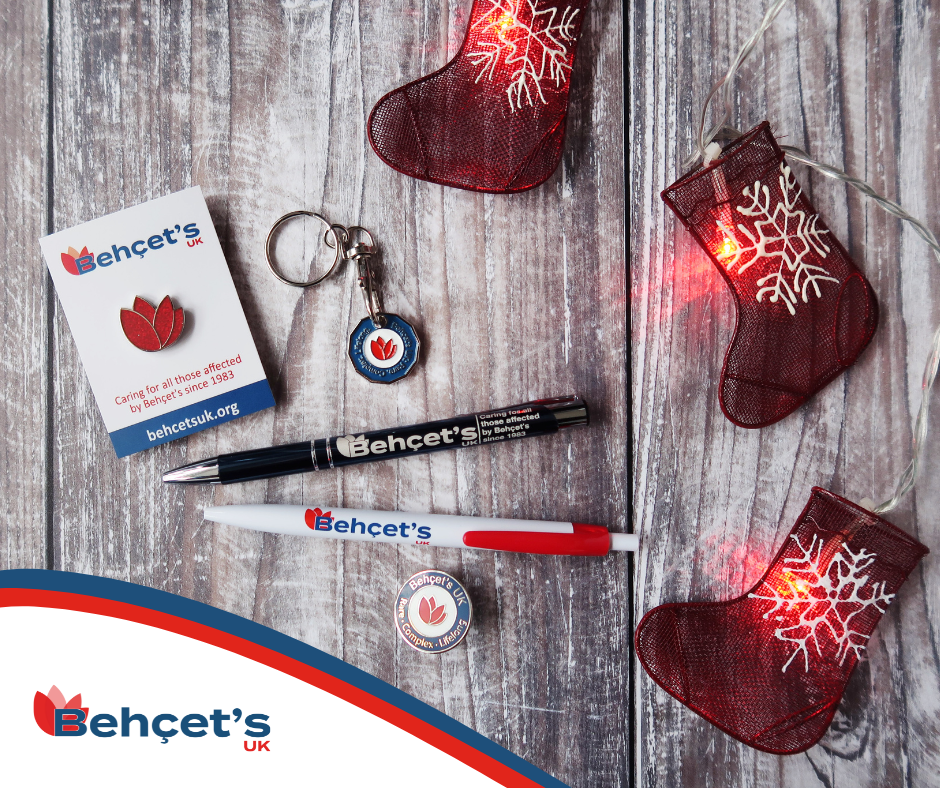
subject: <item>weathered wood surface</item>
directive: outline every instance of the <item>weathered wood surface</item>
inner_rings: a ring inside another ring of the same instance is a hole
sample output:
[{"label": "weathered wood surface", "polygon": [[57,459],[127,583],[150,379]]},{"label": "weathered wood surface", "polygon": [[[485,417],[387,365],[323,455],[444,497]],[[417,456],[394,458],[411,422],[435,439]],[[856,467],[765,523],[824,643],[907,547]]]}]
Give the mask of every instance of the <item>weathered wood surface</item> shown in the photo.
[{"label": "weathered wood surface", "polygon": [[[442,4],[215,1],[113,3],[55,0],[48,27],[43,3],[0,11],[4,43],[2,127],[8,270],[3,292],[3,514],[1,566],[46,566],[45,533],[52,535],[49,566],[117,578],[185,595],[256,620],[327,651],[423,699],[573,786],[621,785],[630,779],[630,616],[627,559],[563,559],[326,543],[248,533],[203,523],[203,505],[266,501],[589,521],[626,531],[629,521],[626,285],[624,224],[622,5],[600,0],[589,8],[573,78],[567,150],[559,171],[540,189],[512,197],[474,195],[406,179],[381,163],[368,147],[364,125],[369,110],[382,93],[444,64],[459,46],[469,16],[470,0]],[[58,301],[49,293],[37,237],[194,184],[202,186],[278,402],[277,408],[124,460],[115,459]],[[580,392],[593,406],[593,426],[548,439],[219,489],[168,488],[159,481],[164,469],[221,452],[437,418],[572,391]],[[333,221],[370,227],[381,245],[386,306],[418,324],[425,360],[410,378],[389,388],[369,384],[354,372],[343,354],[348,334],[364,313],[350,273],[305,293],[271,279],[263,263],[263,237],[277,216],[298,207],[324,211]],[[431,565],[450,571],[468,583],[477,616],[465,646],[438,657],[419,656],[396,637],[390,612],[393,596],[407,576]]]},{"label": "weathered wood surface", "polygon": [[37,262],[36,241],[47,230],[47,18],[45,5],[12,5],[0,12],[0,45],[4,55],[0,68],[0,172],[4,193],[0,242],[4,251],[4,273],[0,281],[0,465],[3,469],[0,525],[0,568],[43,568],[47,560],[48,448],[46,438],[49,391],[49,312],[51,285],[44,267]]},{"label": "weathered wood surface", "polygon": [[[630,141],[633,467],[635,529],[643,535],[636,570],[636,617],[661,602],[728,599],[747,590],[760,576],[804,506],[814,484],[855,499],[888,497],[909,458],[912,415],[918,406],[921,375],[931,333],[940,320],[936,263],[914,234],[846,188],[796,167],[813,201],[871,281],[881,304],[881,327],[859,363],[791,417],[758,432],[735,428],[719,411],[716,382],[733,327],[733,302],[717,272],[658,197],[677,176],[679,163],[691,151],[691,128],[709,89],[759,22],[767,3],[636,1],[629,8]],[[636,777],[643,786],[708,785],[761,786],[923,786],[940,784],[940,670],[937,635],[940,594],[940,484],[940,427],[935,413],[921,482],[889,519],[934,550],[910,577],[869,642],[869,660],[856,671],[832,728],[821,743],[800,756],[778,757],[751,750],[721,733],[660,690],[638,667],[635,674]],[[940,101],[940,10],[935,3],[906,0],[843,4],[830,0],[798,0],[788,5],[741,73],[733,122],[746,129],[769,117],[778,136],[865,179],[939,230]]]},{"label": "weathered wood surface", "polygon": [[[875,286],[882,310],[882,327],[858,364],[797,414],[759,433],[735,429],[719,412],[714,384],[732,327],[731,302],[718,275],[658,199],[690,147],[690,123],[709,87],[759,20],[763,7],[726,3],[633,2],[629,14],[632,391],[626,391],[625,278],[622,244],[621,8],[612,2],[591,4],[575,76],[564,167],[542,189],[509,198],[474,195],[407,180],[382,165],[366,147],[363,118],[383,92],[444,63],[460,42],[470,2],[411,10],[392,4],[194,2],[176,4],[55,3],[50,27],[45,4],[9,6],[1,13],[4,240],[10,261],[2,292],[3,539],[0,567],[43,566],[50,547],[53,567],[133,580],[205,601],[286,632],[368,670],[452,715],[572,785],[622,785],[630,781],[630,713],[635,721],[634,775],[641,785],[939,785],[937,624],[940,574],[933,556],[921,563],[878,628],[829,735],[805,755],[780,758],[751,751],[712,728],[634,671],[635,699],[629,687],[631,621],[659,602],[729,598],[756,580],[817,483],[853,498],[886,496],[905,463],[927,341],[940,313],[932,261],[912,234],[844,188],[799,170],[813,200]],[[203,186],[279,403],[276,409],[121,462],[115,459],[34,241],[38,236],[192,184]],[[934,225],[938,209],[938,11],[926,2],[800,0],[785,11],[743,71],[736,118],[742,128],[769,117],[780,135],[867,179]],[[631,483],[636,530],[644,536],[632,593],[623,558],[596,562],[343,545],[244,534],[201,523],[200,507],[211,502],[295,502],[593,520],[624,530]],[[576,389],[595,405],[595,426],[557,438],[218,490],[165,490],[158,478],[165,468],[222,451],[446,415]],[[378,391],[353,374],[340,350],[362,307],[347,277],[304,295],[277,285],[263,270],[261,241],[273,218],[294,207],[320,208],[337,221],[372,227],[383,247],[387,305],[419,324],[427,359],[411,379]],[[432,564],[468,582],[478,615],[466,647],[436,658],[420,657],[395,639],[386,610],[398,582]],[[890,518],[939,552],[937,430],[928,440],[922,483]],[[627,394],[632,394],[634,468],[627,468]]]}]

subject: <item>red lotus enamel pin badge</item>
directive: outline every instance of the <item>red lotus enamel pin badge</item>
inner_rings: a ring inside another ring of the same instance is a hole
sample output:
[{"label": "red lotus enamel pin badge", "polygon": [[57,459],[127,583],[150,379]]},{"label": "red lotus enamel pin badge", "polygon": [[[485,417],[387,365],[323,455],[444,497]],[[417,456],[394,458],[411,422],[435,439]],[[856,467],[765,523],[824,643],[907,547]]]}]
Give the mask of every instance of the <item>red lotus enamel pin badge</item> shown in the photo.
[{"label": "red lotus enamel pin badge", "polygon": [[169,296],[164,297],[157,308],[139,296],[134,299],[133,309],[122,308],[120,314],[121,326],[126,337],[136,348],[149,352],[160,351],[174,344],[181,337],[185,320],[183,308],[175,306]]}]

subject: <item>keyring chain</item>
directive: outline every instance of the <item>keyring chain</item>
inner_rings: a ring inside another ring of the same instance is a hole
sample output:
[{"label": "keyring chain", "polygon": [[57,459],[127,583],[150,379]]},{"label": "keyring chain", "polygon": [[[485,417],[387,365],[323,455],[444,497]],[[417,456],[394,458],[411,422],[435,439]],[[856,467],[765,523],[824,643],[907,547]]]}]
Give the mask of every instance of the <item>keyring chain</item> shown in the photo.
[{"label": "keyring chain", "polygon": [[[358,281],[367,311],[375,327],[380,328],[385,326],[387,322],[383,312],[380,293],[377,286],[373,269],[371,265],[371,259],[376,253],[375,243],[371,233],[364,228],[358,225],[346,228],[341,225],[331,225],[332,236],[335,240],[342,234],[343,254],[344,259],[356,260],[358,272]],[[368,236],[368,244],[358,242],[348,246],[350,239],[360,233]],[[327,246],[332,247],[329,240],[331,236],[325,235],[324,240]]]},{"label": "keyring chain", "polygon": [[[355,370],[371,382],[390,383],[401,379],[409,374],[417,361],[420,343],[412,325],[399,316],[384,311],[371,259],[378,253],[372,233],[360,225],[347,227],[329,222],[322,214],[304,210],[296,210],[281,216],[274,224],[268,234],[265,246],[266,261],[274,277],[283,283],[295,287],[305,288],[315,286],[335,272],[342,261],[354,260],[357,267],[357,281],[362,294],[368,316],[357,325],[350,338],[348,353]],[[335,251],[332,263],[322,275],[305,282],[294,281],[283,275],[274,262],[274,239],[279,228],[288,221],[298,217],[312,217],[323,223],[327,229],[322,236],[324,244]],[[366,240],[359,240],[359,236],[365,236]]]}]

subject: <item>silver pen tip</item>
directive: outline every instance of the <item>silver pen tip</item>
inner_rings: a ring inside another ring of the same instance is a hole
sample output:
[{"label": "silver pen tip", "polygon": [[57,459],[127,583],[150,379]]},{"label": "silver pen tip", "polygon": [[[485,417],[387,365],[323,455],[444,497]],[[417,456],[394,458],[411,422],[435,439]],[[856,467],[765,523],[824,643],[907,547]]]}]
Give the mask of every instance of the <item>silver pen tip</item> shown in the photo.
[{"label": "silver pen tip", "polygon": [[164,483],[219,483],[218,459],[211,459],[182,466],[164,473],[162,479]]}]

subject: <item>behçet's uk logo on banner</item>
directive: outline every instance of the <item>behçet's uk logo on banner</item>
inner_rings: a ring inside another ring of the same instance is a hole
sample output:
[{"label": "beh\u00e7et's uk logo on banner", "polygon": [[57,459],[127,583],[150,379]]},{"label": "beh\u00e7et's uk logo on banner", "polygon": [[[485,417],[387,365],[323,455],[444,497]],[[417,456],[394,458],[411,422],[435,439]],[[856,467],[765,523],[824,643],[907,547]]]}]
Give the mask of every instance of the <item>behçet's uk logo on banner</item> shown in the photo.
[{"label": "beh\u00e7et's uk logo on banner", "polygon": [[210,735],[220,738],[227,738],[233,735],[233,727],[243,719],[244,727],[244,750],[270,751],[270,740],[256,741],[270,735],[269,715],[258,713],[244,714],[237,706],[228,713],[215,709],[205,714],[197,712],[180,715],[165,712],[152,715],[132,711],[130,707],[123,707],[116,713],[101,713],[89,718],[89,707],[83,707],[81,693],[66,702],[63,694],[54,684],[48,694],[37,691],[34,697],[34,718],[40,729],[51,736],[79,737],[88,734],[100,738],[153,736],[163,744],[179,734],[191,738],[202,738]]},{"label": "beh\u00e7et's uk logo on banner", "polygon": [[56,733],[57,724],[66,725],[69,720],[74,721],[72,725],[67,726],[72,730],[76,730],[74,722],[81,715],[81,722],[88,717],[88,707],[82,707],[82,699],[80,693],[74,696],[70,701],[66,702],[63,694],[54,684],[47,694],[37,691],[34,698],[34,719],[41,730],[50,735],[74,735],[70,733]]},{"label": "beh\u00e7et's uk logo on banner", "polygon": [[[355,667],[295,639],[225,611],[169,593],[116,580],[55,571],[0,570],[0,631],[5,641],[0,656],[0,740],[3,744],[2,786],[40,788],[67,786],[162,788],[181,786],[310,785],[414,788],[416,763],[424,774],[443,776],[450,788],[565,788],[560,782],[439,711]],[[414,619],[423,626],[447,626],[449,608],[439,584],[425,584],[427,603],[414,602]]]}]

